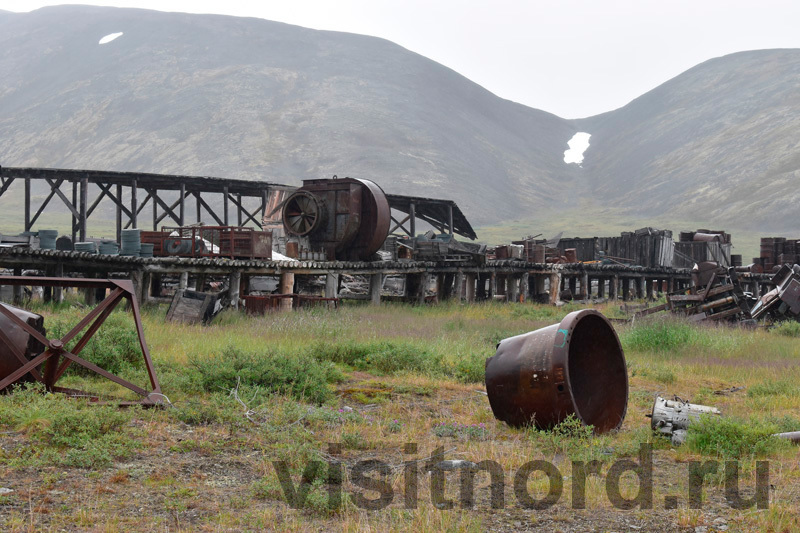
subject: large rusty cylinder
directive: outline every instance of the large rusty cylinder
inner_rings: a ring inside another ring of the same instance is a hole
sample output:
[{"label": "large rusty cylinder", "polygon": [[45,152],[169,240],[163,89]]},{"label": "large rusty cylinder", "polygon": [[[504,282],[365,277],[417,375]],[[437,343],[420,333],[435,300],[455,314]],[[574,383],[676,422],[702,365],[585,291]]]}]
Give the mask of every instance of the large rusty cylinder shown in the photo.
[{"label": "large rusty cylinder", "polygon": [[[30,334],[14,323],[4,314],[0,313],[0,380],[12,374],[26,362],[44,350],[44,346]],[[0,303],[3,306],[24,322],[44,335],[43,319],[41,315],[35,314],[4,303]],[[32,374],[27,373],[15,382],[20,383],[33,380]]]},{"label": "large rusty cylinder", "polygon": [[304,180],[303,186],[286,199],[281,217],[287,234],[308,238],[311,246],[316,251],[324,251],[328,260],[356,261],[369,260],[382,246],[389,232],[391,220],[391,211],[385,193],[376,183],[365,179],[337,178],[333,179]]},{"label": "large rusty cylinder", "polygon": [[610,322],[598,311],[587,309],[569,313],[561,322],[535,331],[502,340],[498,345],[496,354],[486,360],[485,377],[487,393],[494,416],[514,427],[533,425],[540,429],[550,429],[571,415],[594,428],[594,433],[603,433],[620,428],[626,414],[628,395],[627,369],[623,351],[618,337]]}]

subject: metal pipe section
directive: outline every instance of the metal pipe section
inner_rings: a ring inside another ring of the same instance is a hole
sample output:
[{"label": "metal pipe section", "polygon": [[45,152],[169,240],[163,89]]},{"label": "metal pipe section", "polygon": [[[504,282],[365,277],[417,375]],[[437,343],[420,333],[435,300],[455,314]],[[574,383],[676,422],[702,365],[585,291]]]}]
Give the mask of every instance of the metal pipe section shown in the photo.
[{"label": "metal pipe section", "polygon": [[486,360],[485,378],[488,397],[495,417],[515,427],[533,425],[541,429],[549,429],[573,414],[585,424],[593,427],[596,433],[603,433],[620,428],[626,414],[628,394],[627,369],[623,351],[617,335],[609,321],[597,310],[585,309],[570,313],[559,323],[531,332],[502,340],[498,345],[496,355]]}]

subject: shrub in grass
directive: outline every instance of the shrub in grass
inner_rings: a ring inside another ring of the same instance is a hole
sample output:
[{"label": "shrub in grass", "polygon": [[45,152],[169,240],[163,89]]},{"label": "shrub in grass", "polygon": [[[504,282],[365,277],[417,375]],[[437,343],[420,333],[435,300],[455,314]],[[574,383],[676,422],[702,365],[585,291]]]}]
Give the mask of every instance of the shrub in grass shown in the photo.
[{"label": "shrub in grass", "polygon": [[403,342],[371,342],[363,343],[350,341],[345,343],[317,343],[310,348],[308,353],[318,360],[344,364],[359,370],[368,371],[389,375],[405,372],[435,372],[441,368],[441,357],[427,349]]},{"label": "shrub in grass", "polygon": [[621,341],[625,350],[664,352],[672,350],[691,343],[696,339],[696,331],[690,324],[669,320],[657,320],[638,324],[624,332],[621,336]]},{"label": "shrub in grass", "polygon": [[774,328],[775,333],[785,336],[797,338],[800,337],[800,322],[796,321],[785,321],[778,326]]},{"label": "shrub in grass", "polygon": [[[119,374],[132,369],[140,370],[144,367],[142,354],[132,317],[128,314],[118,310],[110,315],[88,343],[78,355],[83,358],[114,374]],[[48,338],[61,338],[71,330],[84,315],[84,311],[76,312],[72,311],[60,313],[46,318],[45,325],[48,332]],[[77,375],[93,375],[93,372],[79,365],[73,364],[68,368],[68,374]],[[68,345],[71,349],[80,339],[82,334],[78,334]]]},{"label": "shrub in grass", "polygon": [[269,392],[288,395],[294,398],[320,404],[331,398],[333,394],[327,384],[341,379],[341,375],[331,363],[317,360],[303,353],[287,354],[268,352],[261,353],[246,351],[233,347],[227,347],[220,355],[205,358],[195,357],[189,359],[189,370],[193,375],[192,384],[202,390],[212,392],[227,391],[239,385],[254,387],[262,387]]},{"label": "shrub in grass", "polygon": [[472,352],[458,359],[452,371],[453,377],[464,383],[483,383],[485,378],[485,366],[487,357],[494,354],[488,354],[477,352]]},{"label": "shrub in grass", "polygon": [[749,397],[783,396],[796,396],[800,395],[800,385],[787,380],[777,380],[773,381],[768,381],[751,386],[747,392]]},{"label": "shrub in grass", "polygon": [[15,389],[13,394],[0,397],[0,422],[27,435],[31,446],[20,449],[15,459],[26,465],[47,464],[89,468],[109,466],[114,460],[127,457],[138,445],[126,429],[136,409],[122,410],[114,406],[99,405],[57,394],[46,394],[42,385],[37,384]]},{"label": "shrub in grass", "polygon": [[724,458],[737,459],[743,457],[760,457],[767,456],[792,445],[789,441],[772,437],[779,429],[776,425],[753,419],[746,421],[725,417],[701,416],[700,420],[692,424],[688,433],[686,443],[690,448],[700,453]]}]

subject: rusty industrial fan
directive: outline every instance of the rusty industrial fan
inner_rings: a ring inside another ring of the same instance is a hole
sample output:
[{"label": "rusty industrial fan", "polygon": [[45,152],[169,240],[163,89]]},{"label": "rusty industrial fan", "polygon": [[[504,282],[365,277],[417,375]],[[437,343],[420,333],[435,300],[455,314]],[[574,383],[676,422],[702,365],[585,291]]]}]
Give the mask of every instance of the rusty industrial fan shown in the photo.
[{"label": "rusty industrial fan", "polygon": [[383,244],[388,234],[391,218],[388,201],[382,189],[375,183],[367,179],[337,178],[331,179],[305,180],[302,187],[296,191],[285,201],[282,213],[283,225],[289,235],[307,238],[311,247],[325,252],[327,259],[351,261],[368,260]]}]

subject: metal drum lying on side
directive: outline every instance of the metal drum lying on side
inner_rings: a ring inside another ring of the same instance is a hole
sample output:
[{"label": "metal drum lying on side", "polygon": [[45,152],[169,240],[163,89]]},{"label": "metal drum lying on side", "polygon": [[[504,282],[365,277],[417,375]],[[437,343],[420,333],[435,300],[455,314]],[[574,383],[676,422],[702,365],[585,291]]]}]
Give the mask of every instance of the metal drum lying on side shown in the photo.
[{"label": "metal drum lying on side", "polygon": [[[30,334],[14,323],[6,316],[0,313],[0,380],[10,375],[30,359],[44,350],[44,346]],[[41,315],[35,314],[4,303],[0,303],[4,307],[9,310],[21,320],[44,335],[45,331],[43,325],[44,320]],[[34,380],[31,374],[27,373],[20,378],[17,383]]]},{"label": "metal drum lying on side", "polygon": [[600,313],[590,308],[569,313],[561,322],[535,331],[502,340],[498,345],[496,354],[486,361],[485,379],[487,392],[492,410],[496,418],[516,427],[534,424],[539,429],[549,429],[573,414],[585,424],[593,426],[597,434],[620,428],[626,414],[628,391],[627,369],[623,351],[617,335],[609,321]]}]

